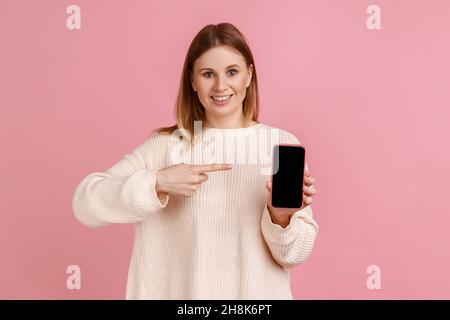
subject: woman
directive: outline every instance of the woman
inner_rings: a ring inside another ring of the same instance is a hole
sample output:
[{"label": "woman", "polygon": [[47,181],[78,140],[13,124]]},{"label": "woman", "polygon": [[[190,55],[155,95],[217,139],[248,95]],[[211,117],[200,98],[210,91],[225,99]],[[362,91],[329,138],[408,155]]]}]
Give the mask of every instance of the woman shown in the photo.
[{"label": "woman", "polygon": [[[264,125],[258,122],[259,103],[256,70],[252,54],[243,35],[232,24],[223,23],[204,27],[192,41],[185,60],[176,107],[176,125],[158,129],[145,141],[107,171],[91,173],[81,181],[74,194],[73,209],[76,217],[81,223],[94,228],[115,223],[133,223],[136,231],[128,277],[126,299],[293,299],[290,287],[290,269],[306,260],[311,253],[318,230],[310,205],[314,193],[314,178],[310,176],[306,164],[303,205],[300,209],[275,208],[271,204],[271,188],[270,177],[260,164],[247,160],[251,156],[273,148],[276,143],[300,144],[298,139],[289,132]],[[216,146],[218,141],[230,143],[237,140],[238,148],[222,148]],[[248,156],[242,164],[230,159],[233,155],[239,157]],[[212,142],[216,142],[214,152],[206,153]],[[266,140],[269,129],[277,139]],[[228,156],[225,161],[217,161],[219,154]]]}]

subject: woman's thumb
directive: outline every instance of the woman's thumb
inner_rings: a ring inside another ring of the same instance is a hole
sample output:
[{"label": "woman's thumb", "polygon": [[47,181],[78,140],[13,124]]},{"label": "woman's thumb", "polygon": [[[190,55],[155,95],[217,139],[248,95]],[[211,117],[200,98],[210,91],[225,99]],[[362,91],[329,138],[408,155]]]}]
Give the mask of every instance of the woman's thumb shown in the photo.
[{"label": "woman's thumb", "polygon": [[269,179],[266,183],[266,187],[268,191],[271,191],[272,187],[272,184],[270,180]]}]

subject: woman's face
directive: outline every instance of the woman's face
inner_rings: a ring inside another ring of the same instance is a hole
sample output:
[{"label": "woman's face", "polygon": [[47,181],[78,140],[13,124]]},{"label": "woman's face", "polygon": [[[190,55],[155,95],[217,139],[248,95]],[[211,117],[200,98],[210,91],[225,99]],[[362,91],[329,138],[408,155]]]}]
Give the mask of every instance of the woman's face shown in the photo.
[{"label": "woman's face", "polygon": [[[253,66],[247,68],[244,57],[237,51],[228,46],[221,46],[210,49],[206,52],[195,61],[191,81],[193,89],[197,94],[202,105],[204,106],[207,119],[216,118],[229,118],[235,120],[243,116],[243,101],[246,95],[246,88],[250,85],[252,76]],[[226,103],[216,102],[213,97],[227,96],[231,95]]]}]

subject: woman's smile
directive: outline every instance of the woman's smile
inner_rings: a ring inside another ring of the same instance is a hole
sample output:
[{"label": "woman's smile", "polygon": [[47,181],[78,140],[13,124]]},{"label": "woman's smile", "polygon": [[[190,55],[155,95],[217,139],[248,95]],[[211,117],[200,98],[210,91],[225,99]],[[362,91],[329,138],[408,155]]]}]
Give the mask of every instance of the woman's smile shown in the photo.
[{"label": "woman's smile", "polygon": [[229,94],[231,95],[221,96],[211,96],[212,99],[214,104],[218,106],[223,106],[228,104],[228,103],[231,99],[233,95],[234,94]]}]

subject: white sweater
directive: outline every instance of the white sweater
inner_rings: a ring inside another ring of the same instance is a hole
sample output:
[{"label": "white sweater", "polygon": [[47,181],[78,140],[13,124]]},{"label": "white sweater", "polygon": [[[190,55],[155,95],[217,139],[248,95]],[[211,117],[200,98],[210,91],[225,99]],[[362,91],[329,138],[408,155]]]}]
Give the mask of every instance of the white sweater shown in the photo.
[{"label": "white sweater", "polygon": [[[290,286],[290,269],[306,260],[312,251],[315,239],[318,233],[318,225],[313,219],[311,205],[296,212],[285,229],[273,223],[267,209],[268,193],[265,182],[270,179],[272,154],[274,145],[278,143],[299,144],[299,140],[291,133],[259,123],[251,127],[230,129],[204,128],[203,134],[196,142],[193,150],[188,147],[187,138],[180,142],[174,135],[154,133],[141,144],[105,172],[95,172],[88,175],[82,180],[74,192],[72,205],[75,216],[83,224],[95,228],[115,223],[130,223],[134,225],[135,235],[127,282],[126,299],[293,299]],[[233,163],[233,169],[208,172],[208,178],[191,197],[170,195],[162,201],[158,199],[155,189],[156,170],[178,163],[206,164],[211,163]],[[251,155],[256,155],[258,160],[252,161]]]}]

